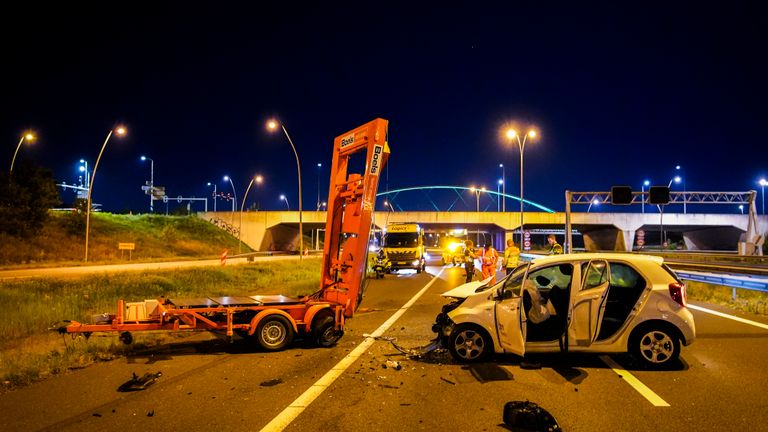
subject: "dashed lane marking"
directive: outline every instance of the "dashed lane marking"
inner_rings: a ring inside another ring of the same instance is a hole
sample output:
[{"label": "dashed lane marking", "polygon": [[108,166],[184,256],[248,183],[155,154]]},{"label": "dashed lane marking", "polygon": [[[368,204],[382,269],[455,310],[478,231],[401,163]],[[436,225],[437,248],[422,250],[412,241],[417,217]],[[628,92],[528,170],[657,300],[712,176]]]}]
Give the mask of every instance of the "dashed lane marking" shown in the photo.
[{"label": "dashed lane marking", "polygon": [[382,336],[439,278],[445,268],[444,266],[437,275],[406,303],[398,310],[358,346],[339,362],[265,426],[260,432],[275,432],[282,431],[296,418],[316,399],[350,366],[374,344],[376,336]]},{"label": "dashed lane marking", "polygon": [[690,309],[705,313],[711,314],[717,316],[750,325],[764,329],[768,331],[768,325],[754,321],[727,314],[709,309],[689,304],[686,306]]},{"label": "dashed lane marking", "polygon": [[656,407],[668,407],[670,405],[632,374],[623,368],[621,366],[608,356],[604,355],[599,358],[609,366],[612,370]]}]

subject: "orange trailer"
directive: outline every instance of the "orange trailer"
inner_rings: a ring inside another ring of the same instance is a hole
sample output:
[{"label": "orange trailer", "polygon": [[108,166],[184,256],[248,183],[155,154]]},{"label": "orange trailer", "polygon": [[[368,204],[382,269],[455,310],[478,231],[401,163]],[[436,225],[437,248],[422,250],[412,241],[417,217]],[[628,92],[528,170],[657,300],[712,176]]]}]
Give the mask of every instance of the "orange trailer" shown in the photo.
[{"label": "orange trailer", "polygon": [[[95,315],[90,325],[73,321],[57,329],[62,333],[89,335],[94,332],[117,332],[124,343],[132,343],[132,331],[173,331],[193,329],[226,332],[227,336],[237,335],[253,338],[266,350],[273,351],[282,349],[290,343],[296,334],[308,336],[319,346],[332,346],[342,336],[346,318],[351,318],[362,298],[369,236],[380,173],[387,161],[390,152],[388,144],[388,120],[376,119],[335,138],[331,171],[320,290],[303,298],[292,298],[280,295],[148,300],[128,303],[118,300],[116,314]],[[348,173],[351,157],[364,154],[365,160],[364,173]]]}]

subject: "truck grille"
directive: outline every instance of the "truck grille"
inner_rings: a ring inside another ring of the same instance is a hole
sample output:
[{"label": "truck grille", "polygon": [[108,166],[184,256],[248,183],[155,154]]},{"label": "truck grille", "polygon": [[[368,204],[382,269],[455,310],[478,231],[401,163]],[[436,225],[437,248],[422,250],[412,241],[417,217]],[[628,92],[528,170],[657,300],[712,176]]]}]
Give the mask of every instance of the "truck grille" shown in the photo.
[{"label": "truck grille", "polygon": [[390,261],[412,261],[417,259],[416,252],[387,252],[387,256]]}]

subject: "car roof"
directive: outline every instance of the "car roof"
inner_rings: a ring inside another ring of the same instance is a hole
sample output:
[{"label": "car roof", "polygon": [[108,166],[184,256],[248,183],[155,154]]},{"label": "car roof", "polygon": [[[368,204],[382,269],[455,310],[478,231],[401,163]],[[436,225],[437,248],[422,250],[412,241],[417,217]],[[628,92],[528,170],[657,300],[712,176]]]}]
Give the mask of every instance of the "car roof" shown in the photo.
[{"label": "car roof", "polygon": [[598,253],[576,253],[536,257],[533,261],[537,265],[566,262],[592,260],[597,259],[616,260],[620,260],[632,262],[652,262],[661,265],[664,261],[662,257],[656,256],[627,253],[602,252]]}]

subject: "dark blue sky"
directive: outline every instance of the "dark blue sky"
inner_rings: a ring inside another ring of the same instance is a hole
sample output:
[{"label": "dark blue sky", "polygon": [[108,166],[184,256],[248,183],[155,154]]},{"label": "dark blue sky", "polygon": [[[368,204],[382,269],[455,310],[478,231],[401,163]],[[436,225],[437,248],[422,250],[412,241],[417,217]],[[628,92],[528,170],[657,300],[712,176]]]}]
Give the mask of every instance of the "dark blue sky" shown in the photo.
[{"label": "dark blue sky", "polygon": [[[277,197],[284,192],[296,206],[295,160],[286,139],[266,133],[264,121],[274,115],[284,121],[295,142],[303,164],[305,208],[313,208],[317,194],[317,162],[328,166],[334,137],[377,116],[390,120],[389,188],[439,184],[495,186],[499,162],[507,165],[508,192],[518,194],[519,152],[505,145],[498,130],[507,122],[536,126],[541,138],[525,147],[526,197],[552,208],[563,209],[563,190],[606,190],[616,183],[639,187],[645,178],[666,185],[678,164],[684,165],[687,190],[757,190],[757,179],[768,174],[765,128],[767,89],[766,44],[767,14],[756,6],[741,2],[673,4],[665,2],[587,4],[574,2],[560,4],[459,2],[422,4],[385,2],[339,6],[280,3],[241,8],[179,3],[142,7],[129,3],[82,7],[70,4],[4,14],[0,31],[5,59],[0,137],[4,143],[0,161],[8,164],[21,131],[33,127],[40,139],[19,154],[53,169],[59,181],[75,182],[79,158],[94,161],[106,133],[117,122],[128,126],[129,137],[110,142],[98,171],[93,198],[108,210],[147,211],[148,199],[138,188],[149,178],[149,166],[138,159],[144,153],[155,160],[155,185],[165,185],[170,196],[205,196],[207,181],[219,181],[219,190],[230,190],[221,177],[230,174],[241,196],[251,174],[262,173],[266,184],[249,196],[269,210],[285,207]],[[403,208],[428,208],[418,193],[397,198]],[[322,172],[322,195],[327,195],[328,170]]]}]

